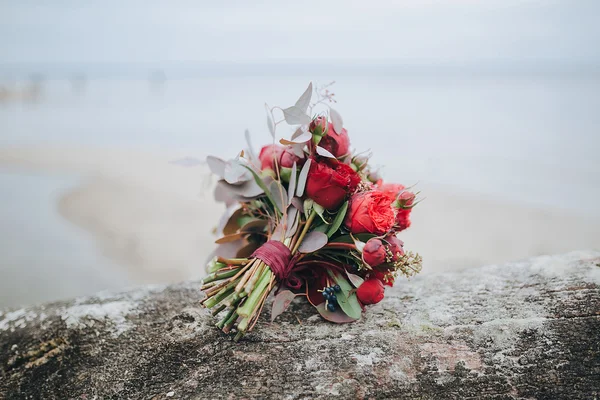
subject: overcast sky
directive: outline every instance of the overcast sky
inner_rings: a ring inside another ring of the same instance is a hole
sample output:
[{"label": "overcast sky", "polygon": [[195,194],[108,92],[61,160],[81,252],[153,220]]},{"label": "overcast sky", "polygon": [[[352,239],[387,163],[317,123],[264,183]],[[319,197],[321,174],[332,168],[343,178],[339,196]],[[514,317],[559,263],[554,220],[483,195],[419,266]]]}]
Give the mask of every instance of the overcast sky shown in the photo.
[{"label": "overcast sky", "polygon": [[534,1],[500,0],[393,0],[383,1],[349,0],[323,1],[130,1],[94,0],[78,1],[54,0],[50,1],[0,0],[0,64],[25,63],[164,63],[218,61],[251,62],[268,62],[274,60],[344,60],[366,62],[392,61],[422,64],[465,64],[487,62],[527,63],[546,62],[589,65],[599,63],[600,33],[600,0]]}]

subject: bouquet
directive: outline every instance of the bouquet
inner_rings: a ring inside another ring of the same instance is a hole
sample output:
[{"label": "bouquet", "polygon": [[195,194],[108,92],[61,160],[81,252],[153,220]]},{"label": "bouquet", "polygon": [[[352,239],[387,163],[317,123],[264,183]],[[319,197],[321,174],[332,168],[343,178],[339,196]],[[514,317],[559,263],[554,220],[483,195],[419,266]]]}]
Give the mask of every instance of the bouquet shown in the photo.
[{"label": "bouquet", "polygon": [[[378,303],[384,298],[384,287],[393,285],[398,274],[408,277],[420,272],[422,259],[418,254],[406,251],[397,234],[410,226],[411,209],[417,204],[416,194],[401,184],[384,183],[369,163],[369,155],[351,152],[349,136],[339,113],[329,106],[336,101],[328,85],[315,90],[316,100],[311,103],[313,88],[312,82],[295,104],[287,109],[266,106],[268,128],[273,138],[273,143],[263,147],[257,157],[253,151],[247,131],[248,148],[229,161],[210,156],[206,159],[210,169],[219,178],[215,191],[215,200],[226,203],[227,209],[217,230],[223,235],[217,241],[216,257],[209,262],[202,289],[206,295],[201,304],[221,317],[216,326],[226,333],[234,333],[236,341],[253,329],[269,295],[274,292],[271,315],[272,320],[284,311],[296,296],[304,296],[325,320],[337,323],[357,321],[367,305]],[[276,145],[277,129],[283,122],[296,127],[289,139],[281,139]],[[283,114],[281,120],[275,122],[275,112]]]}]

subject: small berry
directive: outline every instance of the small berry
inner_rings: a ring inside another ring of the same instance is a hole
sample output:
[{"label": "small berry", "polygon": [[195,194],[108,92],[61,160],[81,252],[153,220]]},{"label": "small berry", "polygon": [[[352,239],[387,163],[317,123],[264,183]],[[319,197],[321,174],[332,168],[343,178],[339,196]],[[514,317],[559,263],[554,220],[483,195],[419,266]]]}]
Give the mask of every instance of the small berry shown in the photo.
[{"label": "small berry", "polygon": [[332,287],[327,287],[325,290],[327,293],[332,294],[334,290]]},{"label": "small berry", "polygon": [[334,287],[334,291],[336,292],[340,292],[341,291],[341,287],[340,286],[336,284]]},{"label": "small berry", "polygon": [[332,303],[328,303],[327,305],[327,309],[331,312],[334,312],[336,310],[336,306]]},{"label": "small berry", "polygon": [[330,295],[325,291],[323,291],[322,294],[324,298],[326,298]]},{"label": "small berry", "polygon": [[334,294],[330,295],[330,296],[328,300],[333,303],[337,303],[337,296]]}]

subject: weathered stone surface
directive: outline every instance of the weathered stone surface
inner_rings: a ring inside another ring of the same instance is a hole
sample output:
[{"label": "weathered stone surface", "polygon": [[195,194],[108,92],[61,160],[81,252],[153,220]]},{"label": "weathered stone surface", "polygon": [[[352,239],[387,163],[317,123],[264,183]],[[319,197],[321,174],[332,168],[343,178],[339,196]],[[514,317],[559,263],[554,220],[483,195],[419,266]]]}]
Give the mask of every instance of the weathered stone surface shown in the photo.
[{"label": "weathered stone surface", "polygon": [[578,252],[560,256],[548,256],[504,265],[490,266],[455,273],[426,275],[387,291],[385,301],[370,307],[359,323],[337,326],[323,321],[300,298],[272,325],[265,317],[251,335],[237,345],[213,327],[214,319],[197,304],[201,297],[196,283],[167,287],[149,287],[121,294],[99,294],[95,297],[0,313],[0,398],[60,399],[129,398],[138,399],[287,398],[291,399],[334,398],[488,398],[591,399],[600,395],[600,252]]}]

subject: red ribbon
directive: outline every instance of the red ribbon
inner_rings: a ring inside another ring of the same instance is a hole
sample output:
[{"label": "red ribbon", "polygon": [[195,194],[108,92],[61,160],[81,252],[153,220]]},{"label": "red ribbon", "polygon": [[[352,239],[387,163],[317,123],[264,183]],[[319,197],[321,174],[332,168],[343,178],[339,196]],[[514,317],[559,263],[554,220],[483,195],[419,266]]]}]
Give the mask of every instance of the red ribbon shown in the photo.
[{"label": "red ribbon", "polygon": [[269,266],[276,278],[285,285],[294,289],[299,289],[302,285],[302,280],[293,274],[294,268],[298,259],[298,255],[293,257],[289,248],[279,241],[270,240],[257,249],[252,255],[252,257],[262,260],[265,264]]}]

